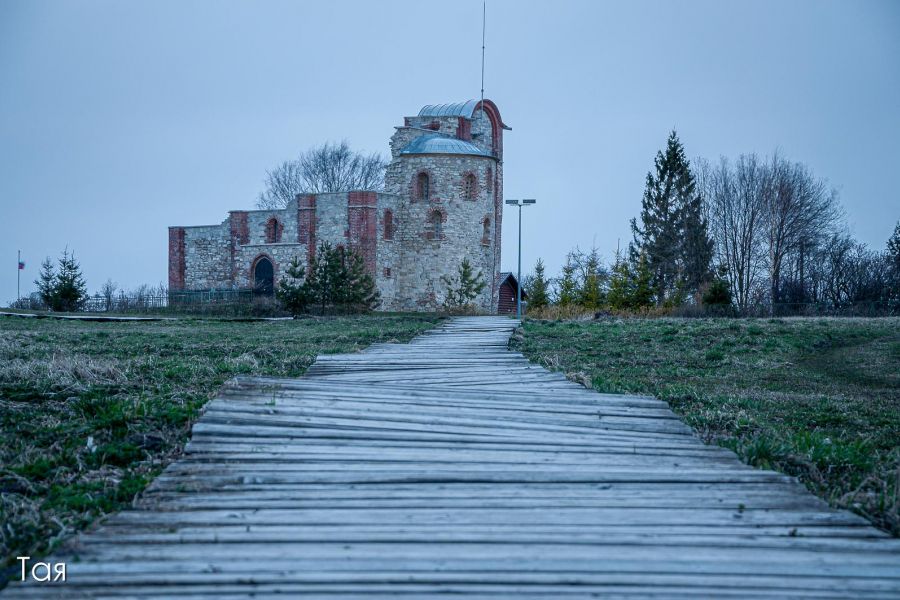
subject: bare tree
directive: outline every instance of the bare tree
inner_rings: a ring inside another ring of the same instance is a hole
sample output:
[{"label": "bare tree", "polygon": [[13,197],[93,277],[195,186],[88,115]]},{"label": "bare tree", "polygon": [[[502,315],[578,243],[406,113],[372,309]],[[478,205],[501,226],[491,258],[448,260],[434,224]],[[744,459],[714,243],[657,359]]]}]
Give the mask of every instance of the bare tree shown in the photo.
[{"label": "bare tree", "polygon": [[699,161],[701,193],[707,205],[710,229],[715,245],[717,262],[724,267],[738,310],[746,310],[757,294],[762,273],[760,237],[764,217],[763,191],[765,187],[766,175],[764,166],[755,154],[741,155],[733,168],[723,156],[716,167],[712,167],[705,161]]},{"label": "bare tree", "polygon": [[837,307],[859,303],[888,302],[891,298],[891,273],[888,267],[890,260],[887,254],[873,251],[864,244],[854,239],[846,232],[833,234],[817,251],[811,264],[809,276],[811,287],[818,301]]},{"label": "bare tree", "polygon": [[310,149],[299,156],[296,160],[286,161],[266,174],[266,188],[257,201],[257,208],[269,209],[282,208],[299,194],[338,192],[344,192],[354,190],[382,190],[384,183],[384,175],[387,164],[383,157],[376,153],[366,155],[352,150],[345,140],[338,144],[327,143]]},{"label": "bare tree", "polygon": [[118,289],[118,285],[110,279],[109,279],[100,287],[100,294],[104,302],[105,310],[108,312],[112,310],[116,292]]},{"label": "bare tree", "polygon": [[265,181],[266,189],[260,195],[257,201],[257,208],[264,209],[276,209],[285,207],[297,194],[308,193],[298,160],[284,162],[273,170],[267,171]]},{"label": "bare tree", "polygon": [[795,252],[803,253],[816,244],[823,234],[833,230],[841,215],[836,191],[828,189],[825,181],[815,178],[805,165],[787,161],[776,153],[766,167],[765,187],[763,197],[765,237],[770,294],[770,301],[773,307],[780,299],[782,272],[786,257]]}]

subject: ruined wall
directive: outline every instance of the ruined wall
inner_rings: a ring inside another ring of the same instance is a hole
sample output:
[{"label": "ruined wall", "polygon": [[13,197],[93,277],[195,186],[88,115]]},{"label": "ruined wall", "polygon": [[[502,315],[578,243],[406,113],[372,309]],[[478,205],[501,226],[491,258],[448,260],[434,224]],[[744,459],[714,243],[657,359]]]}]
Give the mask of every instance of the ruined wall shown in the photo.
[{"label": "ruined wall", "polygon": [[[489,285],[476,302],[485,312],[495,312],[499,293],[500,243],[503,204],[502,143],[502,124],[495,105],[486,100],[483,110],[472,100],[473,116],[407,117],[391,139],[391,160],[386,173],[385,192],[360,191],[299,196],[284,209],[232,211],[221,225],[194,227],[172,227],[169,231],[169,283],[171,289],[247,288],[253,285],[252,265],[263,255],[273,262],[276,283],[294,256],[307,264],[321,241],[349,247],[360,253],[382,296],[382,310],[431,310],[441,307],[446,291],[441,276],[455,276],[463,259],[467,257]],[[402,149],[419,136],[436,134],[469,142],[489,155],[483,157],[470,147],[468,154],[455,153],[401,154]],[[417,198],[417,176],[424,172],[430,180],[427,201]],[[440,227],[436,230],[434,219],[440,219]],[[467,176],[474,182],[467,186]]]},{"label": "ruined wall", "polygon": [[230,239],[227,224],[220,225],[184,227],[184,285],[182,289],[225,289],[231,287],[231,270],[229,246]]}]

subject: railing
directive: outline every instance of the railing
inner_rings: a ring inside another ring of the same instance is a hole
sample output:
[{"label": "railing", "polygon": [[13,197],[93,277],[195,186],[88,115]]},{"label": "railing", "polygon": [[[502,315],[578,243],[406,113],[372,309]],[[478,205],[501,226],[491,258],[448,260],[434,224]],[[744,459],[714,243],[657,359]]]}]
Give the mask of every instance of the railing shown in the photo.
[{"label": "railing", "polygon": [[260,294],[248,289],[231,290],[173,291],[162,293],[103,296],[99,294],[89,297],[85,302],[81,310],[88,312],[140,312],[157,311],[194,312],[199,310],[247,307],[256,304],[265,304],[272,301],[271,295]]}]

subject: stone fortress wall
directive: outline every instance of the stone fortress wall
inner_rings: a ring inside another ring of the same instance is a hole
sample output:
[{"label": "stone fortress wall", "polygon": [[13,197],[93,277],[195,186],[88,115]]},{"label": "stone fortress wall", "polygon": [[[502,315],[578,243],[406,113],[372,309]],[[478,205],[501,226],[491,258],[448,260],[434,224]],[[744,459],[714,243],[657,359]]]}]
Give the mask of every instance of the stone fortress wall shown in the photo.
[{"label": "stone fortress wall", "polygon": [[477,303],[484,312],[497,312],[500,277],[500,238],[502,209],[502,122],[495,104],[486,101],[424,107],[416,117],[407,117],[391,139],[391,161],[386,172],[384,192],[364,191],[300,195],[283,209],[232,211],[220,225],[169,227],[169,285],[172,290],[238,289],[256,287],[260,261],[270,261],[276,283],[294,256],[307,263],[321,241],[352,248],[361,254],[382,296],[381,310],[433,310],[442,304],[446,287],[440,277],[455,275],[464,257],[483,272],[487,286]]}]

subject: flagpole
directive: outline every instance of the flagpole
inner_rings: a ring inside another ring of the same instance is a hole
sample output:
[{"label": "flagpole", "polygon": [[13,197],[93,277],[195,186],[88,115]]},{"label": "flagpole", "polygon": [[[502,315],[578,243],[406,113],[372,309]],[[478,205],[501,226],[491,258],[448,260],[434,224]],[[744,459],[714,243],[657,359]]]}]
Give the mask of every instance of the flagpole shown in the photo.
[{"label": "flagpole", "polygon": [[17,303],[20,298],[20,292],[21,266],[21,250],[18,250],[17,271]]}]

